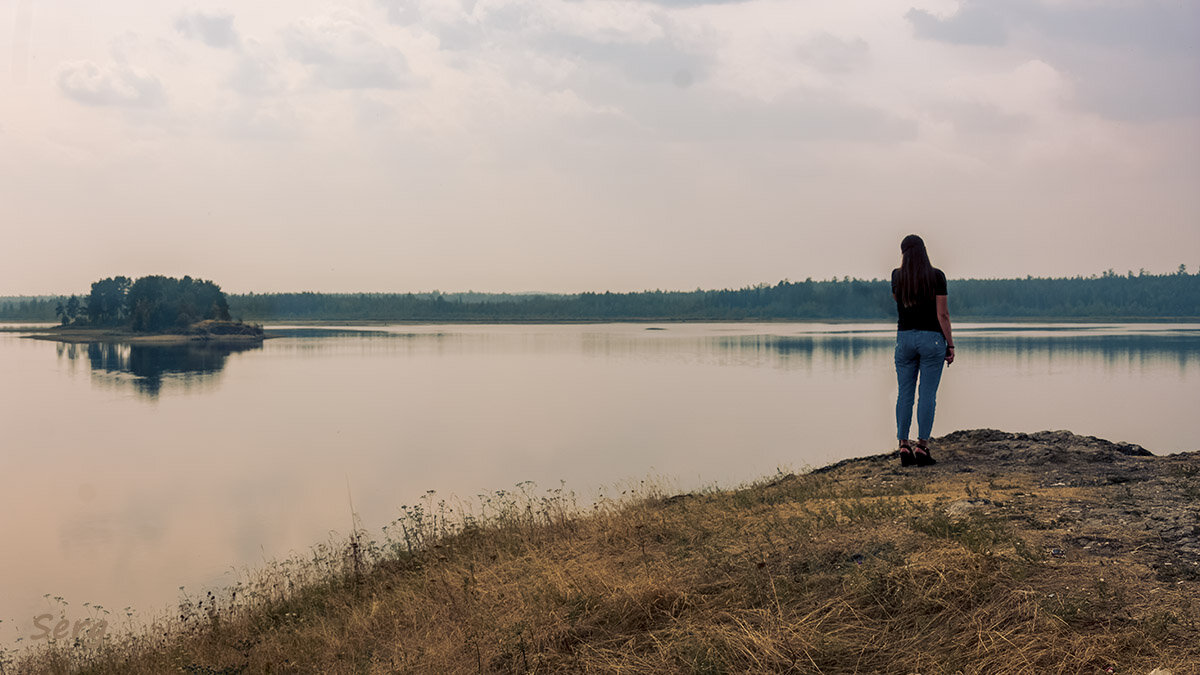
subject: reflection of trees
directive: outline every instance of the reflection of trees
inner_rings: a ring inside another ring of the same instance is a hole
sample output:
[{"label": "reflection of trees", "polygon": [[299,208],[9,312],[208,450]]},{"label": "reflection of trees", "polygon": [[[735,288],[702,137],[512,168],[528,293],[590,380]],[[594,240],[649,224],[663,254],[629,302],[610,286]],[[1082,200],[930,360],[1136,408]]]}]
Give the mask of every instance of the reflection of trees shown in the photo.
[{"label": "reflection of trees", "polygon": [[[1200,336],[1191,333],[1179,334],[1072,335],[1068,336],[1038,335],[974,335],[968,330],[956,331],[956,337],[980,351],[997,353],[1049,352],[1057,355],[1078,354],[1110,360],[1131,357],[1147,358],[1200,359]],[[749,336],[718,339],[714,342],[723,349],[746,350],[768,350],[782,355],[820,352],[837,357],[859,357],[868,352],[894,349],[894,337],[890,334],[866,334],[862,335],[765,336]]]},{"label": "reflection of trees", "polygon": [[[669,339],[665,338],[635,338],[599,334],[591,335],[584,346],[585,352],[593,355],[690,354],[730,365],[768,365],[786,368],[810,368],[815,359],[838,368],[856,368],[873,359],[889,359],[895,345],[894,333],[882,331],[853,334],[833,333],[790,336],[770,335],[751,335]],[[1111,367],[1125,364],[1137,368],[1164,361],[1178,362],[1180,369],[1200,364],[1200,337],[1194,332],[1154,334],[1056,335],[974,334],[969,329],[955,332],[957,341],[964,345],[960,354],[1023,361],[1031,359],[1090,362]]]},{"label": "reflection of trees", "polygon": [[[858,335],[826,334],[791,336],[764,335],[711,338],[707,341],[708,348],[718,353],[743,357],[752,356],[754,361],[773,363],[785,368],[799,367],[807,369],[813,367],[814,359],[831,364],[837,369],[854,368],[860,366],[862,357],[893,349],[895,339],[888,334],[867,333]],[[744,362],[746,358],[735,358],[733,362]]]},{"label": "reflection of trees", "polygon": [[1200,363],[1200,341],[1192,332],[1170,333],[1162,334],[1088,335],[1056,336],[998,336],[976,337],[967,333],[955,339],[984,354],[1011,356],[1024,360],[1035,359],[1063,361],[1076,360],[1100,361],[1110,368],[1125,365],[1136,369],[1156,362],[1175,361],[1182,372],[1190,363]]},{"label": "reflection of trees", "polygon": [[[152,398],[159,394],[165,382],[176,381],[188,386],[212,380],[223,369],[230,354],[262,347],[258,344],[218,344],[204,343],[181,345],[138,345],[119,343],[87,343],[86,354],[94,378],[100,378],[115,384],[127,383],[140,393]],[[73,361],[82,356],[82,350],[76,345],[59,346],[59,357],[64,356]]]}]

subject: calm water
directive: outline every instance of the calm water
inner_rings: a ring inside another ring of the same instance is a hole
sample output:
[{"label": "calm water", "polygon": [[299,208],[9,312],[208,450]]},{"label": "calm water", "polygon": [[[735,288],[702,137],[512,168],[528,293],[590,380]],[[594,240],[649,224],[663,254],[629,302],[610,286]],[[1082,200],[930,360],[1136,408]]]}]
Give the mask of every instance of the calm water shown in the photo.
[{"label": "calm water", "polygon": [[[0,643],[32,634],[32,617],[58,607],[42,594],[65,596],[73,619],[85,617],[84,602],[153,615],[176,601],[181,584],[191,591],[232,582],[243,567],[303,550],[350,526],[349,492],[365,527],[375,531],[432,488],[441,496],[470,497],[530,480],[547,489],[564,482],[584,500],[651,476],[681,491],[708,484],[732,485],[771,473],[889,449],[894,435],[893,331],[885,325],[749,324],[531,326],[398,326],[332,330],[292,329],[252,349],[62,345],[0,333],[3,544],[0,556]],[[958,360],[943,377],[935,434],[979,426],[1021,431],[1060,429],[1138,443],[1160,454],[1200,448],[1200,325],[956,326]]]}]

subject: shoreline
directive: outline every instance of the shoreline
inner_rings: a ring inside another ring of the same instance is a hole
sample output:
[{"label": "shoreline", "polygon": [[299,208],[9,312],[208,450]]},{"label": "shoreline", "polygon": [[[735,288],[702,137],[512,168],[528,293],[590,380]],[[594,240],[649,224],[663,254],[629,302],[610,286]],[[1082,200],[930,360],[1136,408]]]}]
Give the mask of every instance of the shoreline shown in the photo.
[{"label": "shoreline", "polygon": [[1104,672],[1147,673],[1158,667],[1185,673],[1200,658],[1200,450],[1156,457],[1139,446],[1057,431],[1026,434],[983,429],[955,432],[934,440],[935,467],[900,468],[893,452],[849,459],[799,474],[780,474],[749,485],[666,496],[655,491],[582,509],[562,490],[497,492],[472,515],[449,517],[434,504],[406,511],[379,542],[358,531],[338,550],[265,566],[246,582],[193,603],[162,632],[113,638],[97,653],[73,652],[66,644],[29,655],[24,672],[41,672],[39,664],[87,663],[89,672],[153,673],[182,667],[198,672],[392,672],[761,671],[842,672]]},{"label": "shoreline", "polygon": [[167,346],[197,343],[208,344],[256,344],[275,336],[265,333],[259,335],[237,334],[164,334],[160,333],[148,334],[119,329],[87,328],[61,328],[48,330],[44,329],[21,337],[30,339],[68,343],[102,343],[106,344],[121,343]]},{"label": "shoreline", "polygon": [[[895,324],[895,317],[853,318],[710,318],[617,318],[596,319],[509,319],[505,320],[483,319],[313,319],[249,319],[260,324],[291,325],[537,325],[649,324],[658,323],[685,324],[836,324],[885,324],[891,326]],[[1200,317],[1154,317],[1150,318],[1122,317],[1111,318],[1099,317],[1070,318],[1022,317],[998,318],[963,316],[951,316],[955,323],[973,323],[996,324],[1014,323],[1023,324],[1106,324],[1143,323],[1150,324],[1173,323],[1200,323]]]},{"label": "shoreline", "polygon": [[[498,320],[490,319],[286,319],[250,319],[254,323],[293,326],[356,326],[407,325],[419,326],[440,325],[588,325],[611,324],[801,324],[874,324],[894,326],[895,318],[745,318],[741,319],[715,318],[615,318],[593,319],[519,319]],[[1083,317],[1061,318],[1033,317],[992,317],[952,316],[954,324],[971,324],[1000,325],[1006,324],[1081,325],[1129,324],[1200,324],[1200,317]],[[27,332],[51,330],[59,326],[20,325],[19,319],[3,322],[11,325],[0,325],[0,332]],[[106,330],[102,329],[74,329],[79,330]]]}]

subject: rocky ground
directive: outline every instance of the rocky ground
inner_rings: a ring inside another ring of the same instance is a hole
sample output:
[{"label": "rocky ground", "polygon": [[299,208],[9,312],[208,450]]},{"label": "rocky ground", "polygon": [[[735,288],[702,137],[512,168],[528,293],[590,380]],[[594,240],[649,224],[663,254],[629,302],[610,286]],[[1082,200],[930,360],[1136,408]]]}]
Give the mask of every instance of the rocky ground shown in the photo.
[{"label": "rocky ground", "polygon": [[948,515],[976,512],[1001,516],[1041,545],[1048,556],[1069,560],[1118,559],[1147,567],[1159,581],[1200,583],[1200,451],[1158,456],[1137,445],[1055,431],[1026,434],[984,429],[954,432],[930,443],[937,464],[929,467],[901,467],[895,453],[848,460],[817,470],[847,481],[860,480],[885,484],[918,476],[945,484],[961,484],[962,498],[946,505]]}]

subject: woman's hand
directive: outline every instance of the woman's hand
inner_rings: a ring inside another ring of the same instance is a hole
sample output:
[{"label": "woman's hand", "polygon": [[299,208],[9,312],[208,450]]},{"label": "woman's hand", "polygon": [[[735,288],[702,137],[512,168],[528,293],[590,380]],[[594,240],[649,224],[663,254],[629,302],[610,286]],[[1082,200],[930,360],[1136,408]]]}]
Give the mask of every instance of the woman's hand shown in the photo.
[{"label": "woman's hand", "polygon": [[945,358],[944,356],[947,366],[948,366],[954,362],[955,356],[955,350],[953,345],[948,345],[946,349]]}]

